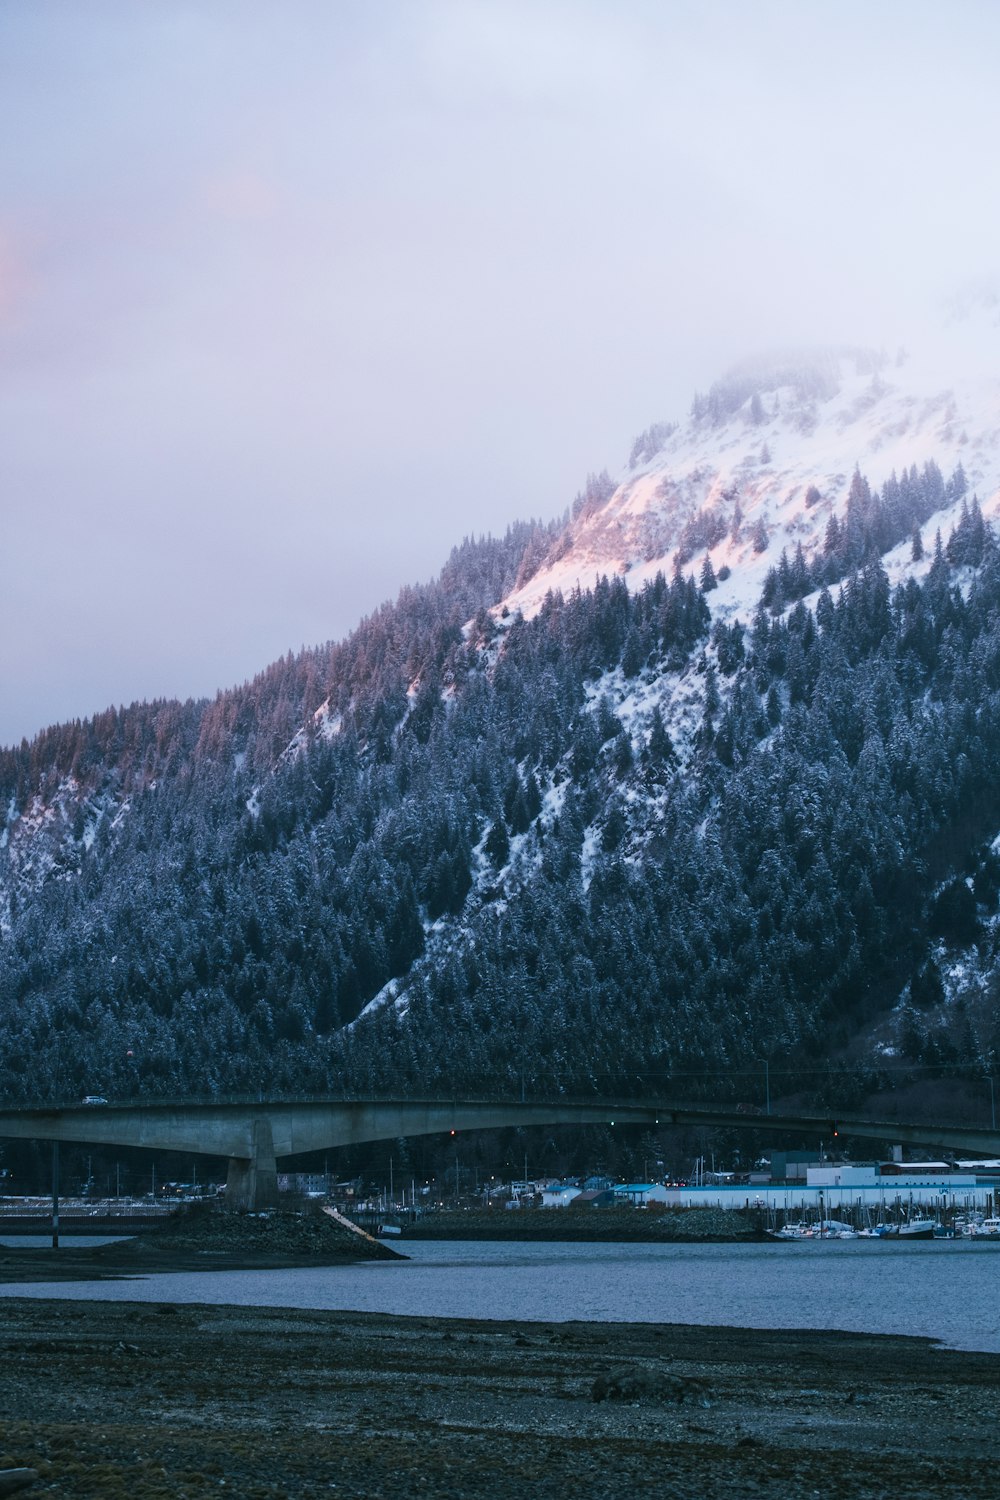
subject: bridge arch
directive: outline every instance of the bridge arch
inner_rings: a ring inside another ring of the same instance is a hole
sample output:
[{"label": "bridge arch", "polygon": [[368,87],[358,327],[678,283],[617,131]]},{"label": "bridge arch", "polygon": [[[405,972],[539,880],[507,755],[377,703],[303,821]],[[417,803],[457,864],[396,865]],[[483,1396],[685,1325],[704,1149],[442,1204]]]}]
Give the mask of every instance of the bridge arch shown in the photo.
[{"label": "bridge arch", "polygon": [[277,1199],[277,1161],[315,1151],[396,1138],[534,1125],[674,1126],[741,1129],[830,1138],[837,1134],[946,1150],[970,1151],[979,1156],[1000,1156],[1000,1131],[930,1122],[880,1121],[849,1116],[768,1114],[731,1106],[690,1105],[665,1098],[642,1100],[352,1100],[312,1098],[279,1101],[135,1103],[10,1110],[0,1110],[0,1137],[123,1146],[229,1157],[227,1200],[234,1207],[257,1210],[272,1206]]}]

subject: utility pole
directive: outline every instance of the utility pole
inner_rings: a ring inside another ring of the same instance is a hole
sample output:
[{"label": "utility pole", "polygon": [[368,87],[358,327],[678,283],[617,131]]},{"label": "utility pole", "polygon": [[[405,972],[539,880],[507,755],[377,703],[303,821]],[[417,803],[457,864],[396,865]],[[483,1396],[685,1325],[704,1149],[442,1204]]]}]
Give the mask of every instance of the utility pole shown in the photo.
[{"label": "utility pole", "polygon": [[52,1246],[54,1250],[59,1248],[59,1142],[54,1140],[52,1158]]},{"label": "utility pole", "polygon": [[770,1115],[771,1111],[770,1104],[769,1079],[769,1062],[766,1058],[764,1061],[765,1077],[765,1096],[766,1114]]}]

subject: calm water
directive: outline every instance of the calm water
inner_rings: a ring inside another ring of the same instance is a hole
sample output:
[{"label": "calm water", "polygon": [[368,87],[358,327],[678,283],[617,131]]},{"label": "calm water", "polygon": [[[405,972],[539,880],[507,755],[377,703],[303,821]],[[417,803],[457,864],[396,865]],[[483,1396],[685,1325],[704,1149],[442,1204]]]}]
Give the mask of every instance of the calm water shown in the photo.
[{"label": "calm water", "polygon": [[281,1271],[160,1274],[122,1282],[1,1285],[0,1296],[226,1304],[381,1312],[422,1316],[496,1319],[633,1321],[770,1328],[838,1329],[929,1336],[955,1347],[1000,1352],[1000,1245],[940,1241],[901,1245],[857,1241],[793,1244],[679,1246],[412,1242],[405,1245],[410,1261]]},{"label": "calm water", "polygon": [[[90,1235],[62,1232],[61,1237],[61,1246],[69,1248],[88,1248],[116,1242],[131,1237],[126,1235]],[[51,1247],[51,1230],[46,1234],[38,1235],[34,1234],[0,1235],[0,1246],[19,1247]]]}]

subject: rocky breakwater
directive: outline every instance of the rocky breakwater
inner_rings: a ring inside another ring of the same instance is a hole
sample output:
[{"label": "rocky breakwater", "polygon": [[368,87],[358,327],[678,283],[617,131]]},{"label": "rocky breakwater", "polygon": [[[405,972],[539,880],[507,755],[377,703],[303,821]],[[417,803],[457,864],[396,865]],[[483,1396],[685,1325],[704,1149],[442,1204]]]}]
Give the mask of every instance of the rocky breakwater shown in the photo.
[{"label": "rocky breakwater", "polygon": [[426,1213],[402,1231],[405,1239],[536,1241],[598,1243],[735,1243],[766,1238],[758,1212],[709,1208],[668,1208],[661,1211],[631,1208],[498,1209],[474,1209]]},{"label": "rocky breakwater", "polygon": [[406,1258],[332,1211],[315,1209],[298,1212],[280,1210],[258,1214],[228,1213],[218,1206],[197,1204],[178,1212],[163,1223],[135,1237],[96,1247],[20,1247],[0,1249],[0,1279],[5,1282],[78,1279],[100,1279],[164,1271],[272,1269],[335,1264],[361,1260],[389,1260]]}]

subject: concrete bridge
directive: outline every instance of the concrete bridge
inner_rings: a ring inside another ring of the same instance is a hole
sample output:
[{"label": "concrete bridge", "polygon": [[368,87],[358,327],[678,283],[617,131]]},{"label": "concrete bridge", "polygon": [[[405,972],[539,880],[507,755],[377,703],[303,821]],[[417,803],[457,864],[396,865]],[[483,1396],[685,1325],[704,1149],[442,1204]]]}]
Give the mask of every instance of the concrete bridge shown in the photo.
[{"label": "concrete bridge", "polygon": [[276,1159],[381,1140],[521,1126],[572,1125],[733,1128],[831,1140],[837,1136],[870,1139],[940,1151],[969,1152],[978,1157],[1000,1157],[999,1130],[942,1124],[871,1120],[845,1116],[765,1114],[738,1108],[680,1104],[666,1100],[622,1101],[352,1100],[312,1099],[294,1101],[134,1103],[0,1110],[0,1137],[140,1148],[228,1157],[227,1202],[237,1208],[257,1210],[274,1205],[277,1195]]}]

